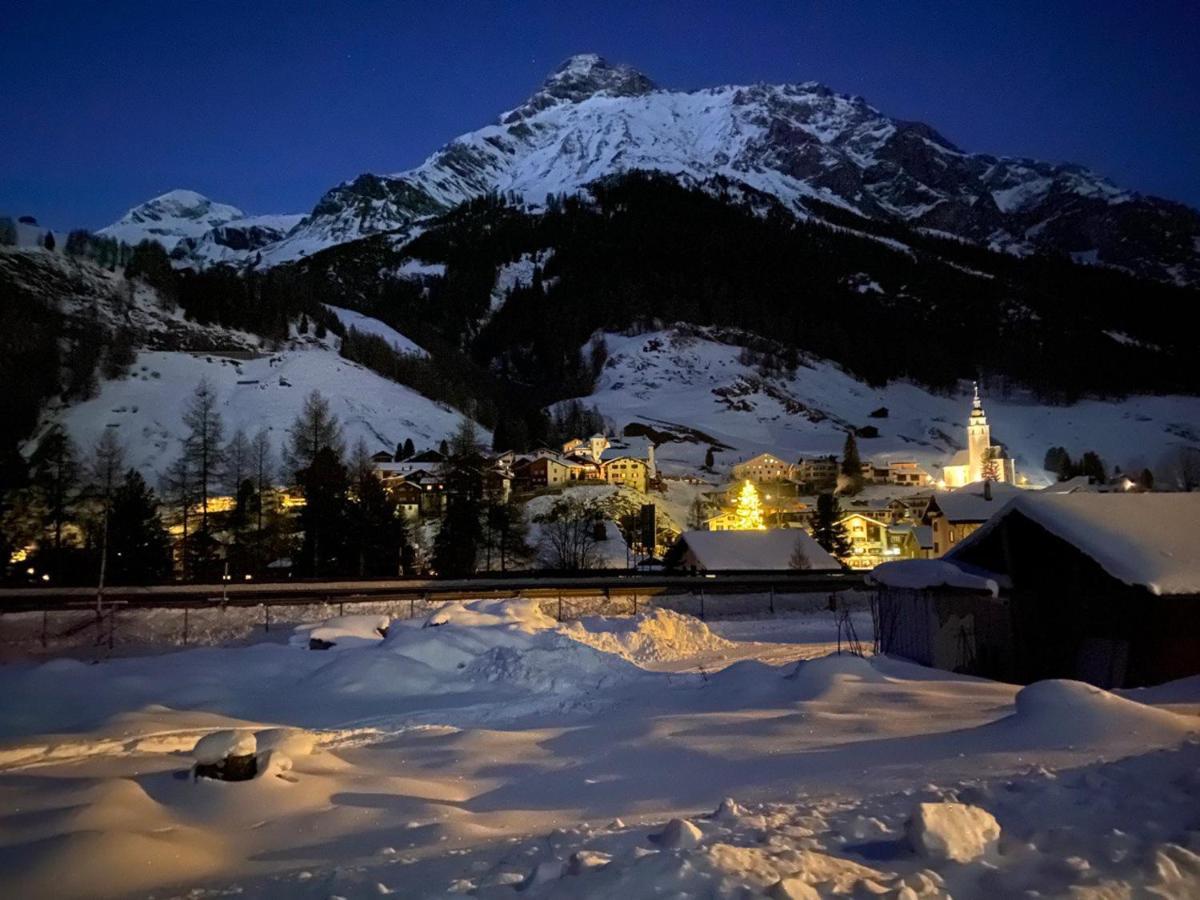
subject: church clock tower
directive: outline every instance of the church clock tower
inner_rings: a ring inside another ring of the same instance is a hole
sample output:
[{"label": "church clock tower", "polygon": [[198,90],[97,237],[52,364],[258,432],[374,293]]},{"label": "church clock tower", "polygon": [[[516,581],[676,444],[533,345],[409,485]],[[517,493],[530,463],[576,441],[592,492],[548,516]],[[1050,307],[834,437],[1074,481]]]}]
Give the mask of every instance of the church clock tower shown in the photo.
[{"label": "church clock tower", "polygon": [[990,451],[990,429],[982,405],[977,382],[975,383],[973,404],[967,425],[968,447],[968,483],[979,481],[983,478],[984,467]]}]

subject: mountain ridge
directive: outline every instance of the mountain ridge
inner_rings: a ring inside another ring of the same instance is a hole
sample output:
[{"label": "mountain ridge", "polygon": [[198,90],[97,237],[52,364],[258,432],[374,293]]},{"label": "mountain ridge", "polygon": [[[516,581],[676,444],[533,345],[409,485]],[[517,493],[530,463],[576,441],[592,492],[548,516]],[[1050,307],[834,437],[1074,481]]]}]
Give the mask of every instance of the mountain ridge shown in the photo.
[{"label": "mountain ridge", "polygon": [[684,91],[662,88],[632,66],[611,63],[595,53],[569,57],[526,100],[483,127],[454,138],[413,169],[391,174],[362,173],[327,190],[307,216],[293,221],[283,234],[261,233],[229,242],[216,254],[203,252],[204,236],[189,234],[195,245],[180,244],[176,264],[204,266],[217,261],[274,265],[373,234],[404,229],[486,193],[512,193],[536,208],[551,194],[577,194],[602,177],[638,170],[661,172],[693,186],[721,178],[776,197],[797,217],[822,219],[820,204],[835,206],[864,217],[932,230],[1018,255],[1043,252],[1070,254],[1076,261],[1117,267],[1138,275],[1181,284],[1200,284],[1200,213],[1180,203],[1127,190],[1083,166],[963,151],[929,124],[889,117],[859,96],[840,93],[818,83],[727,85]]}]

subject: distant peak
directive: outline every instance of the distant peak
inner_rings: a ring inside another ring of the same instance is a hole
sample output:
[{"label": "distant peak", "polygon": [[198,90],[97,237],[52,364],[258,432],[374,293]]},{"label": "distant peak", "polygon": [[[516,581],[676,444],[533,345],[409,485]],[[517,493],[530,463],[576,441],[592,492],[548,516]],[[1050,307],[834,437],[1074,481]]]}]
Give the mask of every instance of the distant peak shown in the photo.
[{"label": "distant peak", "polygon": [[612,64],[596,53],[583,53],[569,57],[549,75],[538,90],[524,104],[503,117],[504,122],[512,122],[562,102],[580,102],[598,94],[617,96],[635,96],[649,93],[657,89],[655,83],[641,72],[626,64]]}]

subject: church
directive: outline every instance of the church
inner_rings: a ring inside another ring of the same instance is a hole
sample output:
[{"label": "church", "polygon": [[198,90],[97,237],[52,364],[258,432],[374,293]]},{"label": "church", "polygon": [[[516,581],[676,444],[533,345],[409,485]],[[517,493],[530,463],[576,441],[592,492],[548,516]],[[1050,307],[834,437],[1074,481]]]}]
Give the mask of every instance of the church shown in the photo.
[{"label": "church", "polygon": [[1016,481],[1015,463],[1007,454],[1003,447],[991,443],[989,426],[982,404],[977,383],[974,388],[974,398],[967,426],[967,449],[958,451],[952,458],[950,464],[943,467],[943,480],[947,488],[955,488],[987,479],[1012,484]]}]

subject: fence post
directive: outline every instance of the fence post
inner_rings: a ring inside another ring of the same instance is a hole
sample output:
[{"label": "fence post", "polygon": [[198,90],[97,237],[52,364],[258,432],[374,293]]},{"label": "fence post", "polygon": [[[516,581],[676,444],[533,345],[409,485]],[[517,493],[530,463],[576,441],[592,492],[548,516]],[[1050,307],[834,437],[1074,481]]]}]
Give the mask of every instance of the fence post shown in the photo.
[{"label": "fence post", "polygon": [[41,644],[44,650],[47,645],[48,612],[45,608],[43,611],[41,639]]},{"label": "fence post", "polygon": [[189,637],[188,633],[189,623],[189,607],[184,605],[183,614],[183,645],[187,646]]},{"label": "fence post", "polygon": [[410,619],[415,617],[415,595],[410,594]]},{"label": "fence post", "polygon": [[557,599],[557,619],[560,623],[563,620],[562,597],[560,593]]},{"label": "fence post", "polygon": [[638,598],[636,592],[632,596],[632,613],[635,618],[638,613]]},{"label": "fence post", "polygon": [[270,627],[270,608],[268,603],[264,603],[264,631],[269,633]]},{"label": "fence post", "polygon": [[774,587],[772,583],[769,588],[769,611],[771,615],[775,615],[775,596]]}]

